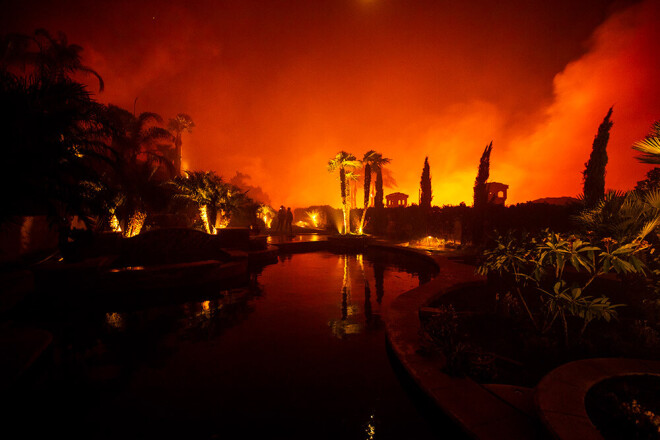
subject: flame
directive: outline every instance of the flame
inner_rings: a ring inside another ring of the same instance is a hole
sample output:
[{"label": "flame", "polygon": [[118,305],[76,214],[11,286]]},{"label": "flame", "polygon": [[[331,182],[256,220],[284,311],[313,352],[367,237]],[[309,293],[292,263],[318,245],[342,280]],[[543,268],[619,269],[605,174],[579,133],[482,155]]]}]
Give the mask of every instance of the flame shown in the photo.
[{"label": "flame", "polygon": [[273,218],[272,218],[266,213],[261,217],[264,222],[265,226],[270,229],[272,224]]},{"label": "flame", "polygon": [[312,224],[314,228],[318,228],[319,222],[319,212],[315,210],[311,210],[313,211],[307,211],[306,213],[310,219]]},{"label": "flame", "polygon": [[408,246],[417,248],[428,249],[433,250],[444,249],[447,240],[435,237],[429,235],[429,236],[416,240],[411,241]]}]

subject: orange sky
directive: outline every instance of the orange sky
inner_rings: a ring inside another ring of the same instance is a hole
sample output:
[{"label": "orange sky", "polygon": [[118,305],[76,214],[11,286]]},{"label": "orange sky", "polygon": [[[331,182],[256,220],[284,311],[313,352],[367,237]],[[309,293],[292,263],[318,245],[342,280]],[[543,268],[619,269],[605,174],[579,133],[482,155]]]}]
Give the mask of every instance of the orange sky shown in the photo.
[{"label": "orange sky", "polygon": [[191,115],[196,124],[193,134],[184,136],[184,162],[192,169],[214,170],[228,181],[238,172],[251,177],[243,180],[260,187],[273,204],[300,207],[315,204],[340,205],[338,177],[326,171],[327,160],[343,149],[359,156],[373,148],[392,160],[390,171],[398,186],[385,190],[406,192],[416,203],[424,157],[429,155],[435,204],[471,203],[472,188],[481,151],[492,139],[491,180],[510,184],[509,204],[543,197],[575,195],[581,191],[581,176],[596,130],[610,106],[614,106],[606,182],[608,188],[631,189],[650,167],[638,164],[629,145],[644,136],[654,121],[660,119],[660,59],[658,55],[660,3],[596,0],[547,2],[518,0],[498,5],[487,1],[459,2],[435,0],[308,0],[165,2],[94,2],[64,1],[51,5],[26,0],[0,17],[1,28],[29,34],[37,27],[66,32],[70,41],[84,46],[83,59],[103,76],[107,90],[96,97],[132,110],[135,97],[137,112],[154,111],[167,118],[181,111]]}]

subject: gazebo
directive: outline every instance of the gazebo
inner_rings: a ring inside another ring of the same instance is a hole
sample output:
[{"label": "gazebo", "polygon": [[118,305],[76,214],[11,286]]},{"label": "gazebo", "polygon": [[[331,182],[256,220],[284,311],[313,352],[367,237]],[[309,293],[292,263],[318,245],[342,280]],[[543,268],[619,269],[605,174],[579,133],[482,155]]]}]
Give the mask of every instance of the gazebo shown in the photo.
[{"label": "gazebo", "polygon": [[386,207],[390,208],[391,207],[406,207],[407,203],[408,195],[400,192],[397,192],[386,195]]}]

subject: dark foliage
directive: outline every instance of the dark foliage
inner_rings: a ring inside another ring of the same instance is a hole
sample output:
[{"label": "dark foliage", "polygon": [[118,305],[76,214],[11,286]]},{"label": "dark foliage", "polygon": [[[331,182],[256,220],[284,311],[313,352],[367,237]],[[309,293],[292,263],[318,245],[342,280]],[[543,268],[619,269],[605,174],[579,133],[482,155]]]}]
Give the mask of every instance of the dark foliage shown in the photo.
[{"label": "dark foliage", "polygon": [[433,196],[432,195],[432,188],[431,181],[430,166],[428,160],[426,156],[420,182],[420,190],[421,192],[419,206],[425,209],[430,209]]},{"label": "dark foliage", "polygon": [[647,172],[646,179],[637,182],[634,190],[641,192],[648,192],[648,191],[660,189],[660,167],[656,167]]},{"label": "dark foliage", "polygon": [[492,149],[492,141],[485,148],[480,159],[477,176],[475,180],[473,202],[473,206],[477,209],[487,203],[486,183],[489,177],[489,173],[490,157]]},{"label": "dark foliage", "polygon": [[104,131],[99,118],[101,106],[92,99],[85,86],[63,77],[32,76],[20,77],[0,68],[0,128],[3,133],[3,172],[0,176],[0,185],[4,207],[2,221],[13,215],[47,214],[53,223],[59,224],[65,216],[77,215],[87,220],[96,212],[95,198],[100,187],[99,177],[93,165],[103,159],[104,145],[101,141]]},{"label": "dark foliage", "polygon": [[368,208],[369,200],[370,196],[371,178],[371,166],[369,163],[365,163],[364,170],[364,209]]},{"label": "dark foliage", "polygon": [[473,244],[478,246],[482,244],[486,227],[486,211],[488,203],[488,194],[486,184],[489,177],[490,156],[492,149],[492,141],[485,148],[480,159],[477,176],[475,180],[473,199],[474,214],[473,218],[471,240]]},{"label": "dark foliage", "polygon": [[589,160],[585,165],[585,169],[583,173],[584,184],[583,189],[586,206],[593,206],[605,195],[605,177],[608,158],[606,149],[609,138],[609,132],[613,124],[610,118],[613,111],[613,107],[611,107],[603,121],[598,128],[598,132],[594,140],[591,154]]}]

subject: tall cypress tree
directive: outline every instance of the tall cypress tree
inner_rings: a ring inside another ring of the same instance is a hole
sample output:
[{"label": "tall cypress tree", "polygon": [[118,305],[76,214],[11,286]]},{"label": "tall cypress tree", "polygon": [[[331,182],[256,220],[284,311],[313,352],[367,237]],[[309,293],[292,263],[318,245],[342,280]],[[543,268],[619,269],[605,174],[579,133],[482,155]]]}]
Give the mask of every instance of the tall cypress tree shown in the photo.
[{"label": "tall cypress tree", "polygon": [[420,186],[421,194],[419,203],[421,207],[430,210],[431,206],[432,198],[432,188],[431,181],[430,168],[427,155],[425,159],[423,170],[421,177]]},{"label": "tall cypress tree", "polygon": [[585,169],[583,173],[584,184],[583,188],[585,204],[588,206],[594,206],[599,200],[603,198],[605,191],[605,176],[608,159],[606,148],[609,138],[609,132],[613,124],[610,118],[613,111],[613,107],[611,107],[603,121],[600,125],[594,140],[591,154],[587,163],[585,163]]},{"label": "tall cypress tree", "polygon": [[477,176],[475,180],[473,200],[473,213],[472,238],[473,244],[478,246],[483,242],[486,213],[488,198],[486,183],[489,177],[490,156],[492,149],[492,141],[485,148],[480,159]]},{"label": "tall cypress tree", "polygon": [[475,180],[473,200],[473,205],[475,209],[483,208],[487,202],[486,183],[489,177],[489,172],[490,156],[492,149],[492,140],[491,143],[485,147],[480,160],[477,176]]}]

